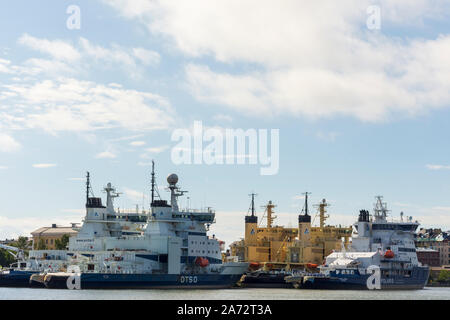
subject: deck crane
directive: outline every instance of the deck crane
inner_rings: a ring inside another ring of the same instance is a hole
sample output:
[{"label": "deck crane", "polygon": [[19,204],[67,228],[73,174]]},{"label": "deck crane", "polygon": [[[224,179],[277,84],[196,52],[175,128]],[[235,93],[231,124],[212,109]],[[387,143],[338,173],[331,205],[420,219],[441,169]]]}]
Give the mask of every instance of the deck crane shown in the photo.
[{"label": "deck crane", "polygon": [[18,260],[23,260],[25,257],[23,250],[12,246],[1,244],[0,243],[0,248],[5,250],[12,255]]}]

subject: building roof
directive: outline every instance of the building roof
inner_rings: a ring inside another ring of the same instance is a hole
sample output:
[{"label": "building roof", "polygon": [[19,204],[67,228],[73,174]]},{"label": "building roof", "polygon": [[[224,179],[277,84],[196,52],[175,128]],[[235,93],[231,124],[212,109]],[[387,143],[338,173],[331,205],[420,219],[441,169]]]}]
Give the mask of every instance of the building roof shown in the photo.
[{"label": "building roof", "polygon": [[32,232],[31,233],[32,236],[49,236],[56,235],[54,236],[66,234],[71,235],[77,234],[77,230],[76,232],[72,227],[61,227],[53,226],[51,227],[43,227],[36,230]]}]

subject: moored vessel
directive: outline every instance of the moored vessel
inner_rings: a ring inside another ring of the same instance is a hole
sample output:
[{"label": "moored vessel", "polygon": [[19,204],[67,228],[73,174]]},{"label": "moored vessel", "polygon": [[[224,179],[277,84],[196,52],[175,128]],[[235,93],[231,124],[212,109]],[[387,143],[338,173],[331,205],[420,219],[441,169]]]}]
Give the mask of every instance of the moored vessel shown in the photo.
[{"label": "moored vessel", "polygon": [[[203,210],[179,209],[178,198],[187,192],[178,187],[178,176],[174,174],[168,176],[167,181],[171,196],[170,203],[160,198],[156,186],[154,168],[152,174],[152,190],[151,213],[143,234],[139,236],[123,235],[119,237],[102,237],[94,238],[86,236],[84,241],[91,250],[87,251],[82,250],[71,252],[70,265],[66,272],[49,273],[44,276],[45,286],[49,288],[94,289],[177,288],[224,288],[234,286],[248,267],[248,262],[222,261],[223,242],[206,234],[215,220],[215,212],[210,208]],[[90,221],[91,231],[102,232],[105,221],[105,208],[90,200],[85,220]]]},{"label": "moored vessel", "polygon": [[299,288],[312,289],[359,289],[363,290],[372,289],[399,289],[406,290],[423,289],[428,280],[429,268],[420,264],[417,257],[414,241],[414,233],[419,225],[418,221],[413,221],[411,217],[404,219],[401,212],[401,221],[387,221],[388,210],[380,195],[375,205],[374,214],[370,215],[369,211],[361,210],[357,221],[354,226],[355,232],[350,250],[343,250],[335,252],[326,257],[325,265],[319,266],[320,273],[314,274],[300,273],[286,277],[286,281]]}]

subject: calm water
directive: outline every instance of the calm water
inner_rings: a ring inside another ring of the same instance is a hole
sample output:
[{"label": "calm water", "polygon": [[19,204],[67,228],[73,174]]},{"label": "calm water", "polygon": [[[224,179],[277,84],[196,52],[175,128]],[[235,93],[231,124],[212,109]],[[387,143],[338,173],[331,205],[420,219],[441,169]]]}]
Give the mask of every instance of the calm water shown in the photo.
[{"label": "calm water", "polygon": [[391,299],[410,300],[428,300],[433,299],[446,300],[450,300],[450,288],[426,288],[422,290],[408,291],[341,291],[319,290],[275,289],[248,289],[242,288],[218,290],[84,290],[80,291],[60,290],[5,288],[0,288],[0,300],[15,300],[28,299],[51,300],[100,300],[104,299],[123,300],[218,300],[330,300],[336,299],[387,300]]}]

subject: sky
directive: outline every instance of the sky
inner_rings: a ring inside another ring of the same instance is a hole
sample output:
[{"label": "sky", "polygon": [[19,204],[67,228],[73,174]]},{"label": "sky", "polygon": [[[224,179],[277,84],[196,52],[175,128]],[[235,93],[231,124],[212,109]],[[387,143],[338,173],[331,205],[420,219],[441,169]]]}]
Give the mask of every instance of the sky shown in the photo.
[{"label": "sky", "polygon": [[[445,0],[344,0],[301,1],[291,0],[280,2],[261,0],[174,1],[132,0],[17,1],[0,4],[0,239],[26,235],[39,227],[81,221],[84,214],[86,171],[91,172],[94,195],[105,197],[102,188],[110,181],[122,194],[114,205],[121,208],[149,207],[151,159],[155,159],[158,183],[162,197],[168,199],[165,178],[172,173],[178,173],[180,187],[190,192],[180,199],[181,205],[193,208],[214,207],[217,221],[211,231],[229,244],[243,236],[244,220],[250,203],[249,194],[255,192],[258,215],[262,218],[264,205],[271,199],[276,205],[277,225],[295,226],[303,201],[302,192],[311,192],[311,203],[316,204],[325,198],[331,203],[329,224],[351,225],[355,220],[360,209],[372,209],[376,195],[382,195],[396,219],[402,211],[422,223],[423,227],[450,229],[450,51],[450,3]],[[254,165],[242,154],[245,164],[175,163],[173,153],[182,149],[173,138],[174,131],[191,132],[199,120],[205,129],[214,129],[219,133],[231,129],[278,131],[279,168],[271,175],[261,175],[261,159]]]}]

